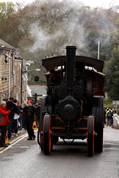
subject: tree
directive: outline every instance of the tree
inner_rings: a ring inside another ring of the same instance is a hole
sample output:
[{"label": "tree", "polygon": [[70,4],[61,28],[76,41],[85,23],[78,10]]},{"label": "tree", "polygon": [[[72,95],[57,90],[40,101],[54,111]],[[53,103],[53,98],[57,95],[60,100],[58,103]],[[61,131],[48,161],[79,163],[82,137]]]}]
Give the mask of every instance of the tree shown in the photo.
[{"label": "tree", "polygon": [[111,61],[108,61],[105,68],[106,78],[106,90],[108,93],[109,98],[111,98],[113,100],[119,100],[119,46],[116,45],[116,47],[114,47],[113,52],[113,57],[109,60]]},{"label": "tree", "polygon": [[[104,60],[106,65],[108,65],[110,69],[111,67],[116,59],[117,51],[115,56],[112,51],[114,48],[115,40],[118,44],[119,35],[114,32],[119,30],[119,17],[118,13],[110,9],[109,10],[98,8],[93,9],[89,7],[84,6],[78,2],[69,3],[69,1],[56,1],[52,0],[48,1],[42,1],[42,3],[37,0],[36,2],[27,6],[21,8],[19,4],[16,12],[15,7],[12,3],[7,5],[6,9],[6,3],[0,4],[0,37],[7,42],[20,50],[22,56],[26,59],[32,60],[40,62],[40,60],[48,56],[58,55],[62,55],[66,53],[65,48],[68,45],[77,45],[77,54],[82,55],[89,56],[97,58],[98,40],[101,44],[100,58]],[[111,92],[110,87],[111,81],[106,84],[107,90]],[[111,72],[107,70],[107,79],[109,76],[109,80],[112,80],[109,72]],[[118,80],[118,76],[116,73],[117,81],[115,76],[115,84]],[[111,58],[111,64],[109,65],[108,62]],[[112,94],[109,95],[112,96]]]}]

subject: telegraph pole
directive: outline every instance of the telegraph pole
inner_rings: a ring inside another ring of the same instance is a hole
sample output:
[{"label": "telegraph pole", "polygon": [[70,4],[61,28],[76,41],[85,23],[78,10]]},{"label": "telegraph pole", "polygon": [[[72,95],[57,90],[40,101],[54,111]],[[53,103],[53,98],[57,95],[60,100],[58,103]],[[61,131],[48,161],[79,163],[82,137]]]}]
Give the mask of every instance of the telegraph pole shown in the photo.
[{"label": "telegraph pole", "polygon": [[21,58],[21,104],[22,106],[23,98],[23,58]]},{"label": "telegraph pole", "polygon": [[98,41],[98,50],[97,59],[100,59],[100,41]]}]

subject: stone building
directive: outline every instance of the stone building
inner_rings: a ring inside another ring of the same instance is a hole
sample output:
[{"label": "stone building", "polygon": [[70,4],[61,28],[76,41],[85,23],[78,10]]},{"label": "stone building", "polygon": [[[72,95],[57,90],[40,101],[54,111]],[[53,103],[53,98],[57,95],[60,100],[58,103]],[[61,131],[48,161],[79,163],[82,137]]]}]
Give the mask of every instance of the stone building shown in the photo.
[{"label": "stone building", "polygon": [[23,98],[25,95],[26,89],[25,89],[26,87],[23,82],[23,75],[22,71],[23,65],[23,60],[22,58],[17,56],[17,51],[15,48],[4,41],[0,39],[0,101],[5,98],[13,97],[17,99],[21,104],[24,99],[25,101],[25,98]]}]

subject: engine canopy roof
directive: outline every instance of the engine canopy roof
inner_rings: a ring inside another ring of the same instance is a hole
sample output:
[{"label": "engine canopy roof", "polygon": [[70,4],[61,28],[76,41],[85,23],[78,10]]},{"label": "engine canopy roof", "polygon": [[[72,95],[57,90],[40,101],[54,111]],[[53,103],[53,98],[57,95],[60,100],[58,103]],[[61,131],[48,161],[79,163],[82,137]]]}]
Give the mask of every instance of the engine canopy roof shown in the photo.
[{"label": "engine canopy roof", "polygon": [[[85,66],[87,66],[95,68],[98,72],[102,72],[104,64],[104,61],[103,61],[99,59],[89,57],[81,56],[76,56],[76,63],[81,63]],[[66,64],[66,60],[67,56],[57,56],[48,58],[42,60],[42,64],[46,69],[48,71],[52,70],[58,67],[59,66],[65,66]]]}]

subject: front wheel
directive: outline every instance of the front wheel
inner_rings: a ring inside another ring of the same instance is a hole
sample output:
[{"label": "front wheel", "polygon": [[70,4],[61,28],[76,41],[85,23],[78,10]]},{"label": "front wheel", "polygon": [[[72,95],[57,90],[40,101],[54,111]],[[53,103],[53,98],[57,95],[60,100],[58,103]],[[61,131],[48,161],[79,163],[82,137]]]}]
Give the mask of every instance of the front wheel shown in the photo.
[{"label": "front wheel", "polygon": [[51,119],[50,115],[46,114],[45,113],[43,120],[43,129],[40,134],[40,141],[41,139],[40,143],[41,149],[44,153],[45,155],[49,155],[52,149],[52,140],[51,125]]}]

